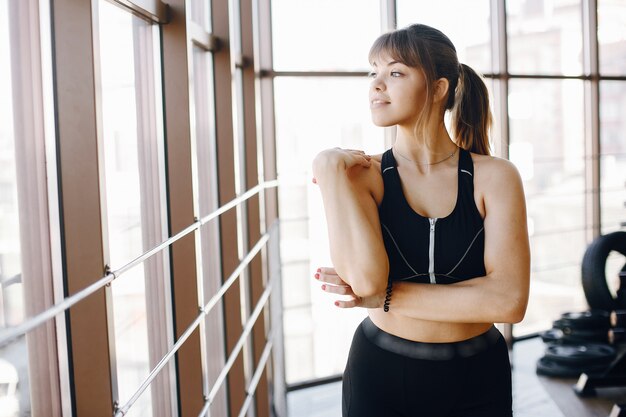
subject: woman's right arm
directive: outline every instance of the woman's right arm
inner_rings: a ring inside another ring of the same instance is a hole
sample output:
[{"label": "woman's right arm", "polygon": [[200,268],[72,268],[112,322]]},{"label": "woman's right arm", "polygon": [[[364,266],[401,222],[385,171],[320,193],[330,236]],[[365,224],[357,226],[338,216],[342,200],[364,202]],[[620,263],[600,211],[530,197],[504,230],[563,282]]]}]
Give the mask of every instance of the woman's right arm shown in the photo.
[{"label": "woman's right arm", "polygon": [[328,229],[331,260],[336,271],[352,288],[353,292],[361,298],[381,293],[386,289],[389,268],[387,256],[383,241],[377,205],[369,185],[373,175],[379,175],[370,165],[370,161],[354,152],[335,148],[321,152],[313,161],[313,174],[321,191]]}]

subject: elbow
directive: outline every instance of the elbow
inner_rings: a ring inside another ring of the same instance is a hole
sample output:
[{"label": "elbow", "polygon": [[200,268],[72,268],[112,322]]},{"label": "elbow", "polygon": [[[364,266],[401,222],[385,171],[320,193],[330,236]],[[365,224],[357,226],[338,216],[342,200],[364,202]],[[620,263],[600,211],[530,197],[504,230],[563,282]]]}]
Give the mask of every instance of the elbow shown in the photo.
[{"label": "elbow", "polygon": [[352,290],[356,296],[363,298],[374,296],[385,292],[387,287],[386,281],[378,280],[376,280],[381,282],[365,282],[356,284],[352,286]]},{"label": "elbow", "polygon": [[519,300],[512,300],[503,311],[506,312],[500,316],[500,320],[497,322],[514,324],[519,323],[524,319],[527,307],[527,301]]},{"label": "elbow", "polygon": [[351,283],[352,291],[359,297],[369,297],[381,294],[386,291],[389,269],[387,263],[386,265],[382,265],[377,268],[372,267],[365,270],[361,269],[360,268],[354,271],[350,281]]},{"label": "elbow", "polygon": [[525,309],[523,310],[518,310],[510,312],[506,321],[503,321],[506,323],[515,324],[519,323],[524,319],[525,315]]}]

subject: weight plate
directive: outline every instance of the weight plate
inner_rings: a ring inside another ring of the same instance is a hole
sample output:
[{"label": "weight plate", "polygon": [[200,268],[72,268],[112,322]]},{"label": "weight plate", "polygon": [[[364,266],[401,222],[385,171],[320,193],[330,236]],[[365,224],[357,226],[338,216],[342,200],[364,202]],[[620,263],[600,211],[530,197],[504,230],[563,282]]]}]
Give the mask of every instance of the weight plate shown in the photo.
[{"label": "weight plate", "polygon": [[559,363],[545,357],[543,357],[538,360],[536,368],[536,372],[538,375],[567,378],[578,378],[581,373],[596,373],[604,371],[607,368],[608,364],[580,366],[566,365]]},{"label": "weight plate", "polygon": [[608,330],[603,328],[595,329],[582,329],[569,326],[566,323],[562,318],[553,322],[553,326],[555,329],[559,329],[563,332],[564,336],[579,339],[590,342],[598,342],[600,343],[608,341]]},{"label": "weight plate", "polygon": [[563,338],[564,335],[561,329],[551,329],[540,333],[540,336],[544,343],[554,343],[561,342]]},{"label": "weight plate", "polygon": [[540,333],[540,337],[541,337],[544,343],[549,343],[563,345],[576,345],[590,343],[608,343],[608,330],[606,336],[591,338],[587,337],[585,338],[574,335],[568,334],[564,334],[562,330],[554,328]]},{"label": "weight plate", "polygon": [[611,310],[626,308],[626,300],[614,298],[610,290],[607,282],[605,268],[607,259],[611,251],[616,251],[626,256],[626,231],[618,231],[597,237],[587,248],[583,257],[581,268],[582,283],[584,292],[589,305],[592,309]]},{"label": "weight plate", "polygon": [[600,328],[607,329],[610,327],[609,312],[601,310],[587,310],[589,311],[577,312],[569,312],[562,314],[560,321],[564,326],[579,329],[596,329]]},{"label": "weight plate", "polygon": [[558,345],[553,344],[546,346],[545,357],[561,364],[576,364],[580,365],[605,364],[609,362],[615,357],[616,353],[615,349],[610,346],[602,344]]}]

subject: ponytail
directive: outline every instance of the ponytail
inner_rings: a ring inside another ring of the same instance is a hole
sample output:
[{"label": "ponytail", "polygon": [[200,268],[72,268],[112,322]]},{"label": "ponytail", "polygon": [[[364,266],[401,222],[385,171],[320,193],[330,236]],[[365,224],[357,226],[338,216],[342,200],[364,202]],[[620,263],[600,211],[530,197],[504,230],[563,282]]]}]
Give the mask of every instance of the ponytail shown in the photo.
[{"label": "ponytail", "polygon": [[460,70],[459,83],[456,90],[455,99],[456,105],[452,110],[452,125],[456,138],[457,145],[465,149],[478,154],[490,155],[489,132],[492,122],[492,117],[489,105],[489,100],[487,88],[481,77],[475,71],[465,64],[460,64]]}]

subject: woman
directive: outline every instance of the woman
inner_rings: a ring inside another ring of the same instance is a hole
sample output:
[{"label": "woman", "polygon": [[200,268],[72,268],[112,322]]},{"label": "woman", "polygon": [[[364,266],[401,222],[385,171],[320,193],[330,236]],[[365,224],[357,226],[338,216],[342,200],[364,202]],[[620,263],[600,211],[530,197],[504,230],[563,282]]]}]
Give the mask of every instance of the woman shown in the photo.
[{"label": "woman", "polygon": [[[319,269],[315,275],[325,292],[352,296],[334,303],[340,308],[367,307],[368,316],[355,331],[343,380],[343,417],[444,417],[503,417],[512,415],[511,372],[506,342],[493,323],[517,323],[524,317],[528,299],[530,260],[524,195],[521,179],[512,163],[489,155],[488,131],[491,123],[487,90],[481,78],[470,67],[459,63],[453,43],[442,33],[434,28],[418,24],[380,36],[371,47],[369,58],[373,68],[369,94],[372,119],[377,126],[397,126],[395,144],[381,155],[371,157],[360,151],[335,148],[321,152],[313,161],[314,181],[319,185],[327,218],[332,266]],[[445,128],[444,114],[451,111],[452,136]]]}]

